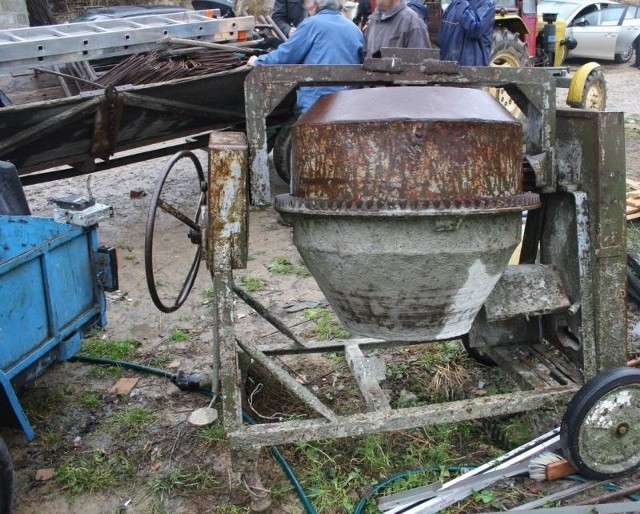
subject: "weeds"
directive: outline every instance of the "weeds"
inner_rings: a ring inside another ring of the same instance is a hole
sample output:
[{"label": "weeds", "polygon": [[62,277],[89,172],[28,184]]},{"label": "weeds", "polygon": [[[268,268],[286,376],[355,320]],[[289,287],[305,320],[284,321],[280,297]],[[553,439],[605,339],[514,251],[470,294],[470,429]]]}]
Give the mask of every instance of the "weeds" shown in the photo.
[{"label": "weeds", "polygon": [[201,490],[208,490],[218,485],[217,481],[211,473],[197,466],[192,469],[188,469],[181,467],[177,467],[160,474],[154,478],[150,485],[151,491],[162,501],[167,498],[178,492],[182,495]]},{"label": "weeds", "polygon": [[171,360],[171,355],[163,353],[158,354],[154,355],[150,358],[148,362],[151,367],[161,368]]},{"label": "weeds", "polygon": [[276,257],[267,264],[267,269],[271,272],[278,274],[287,275],[293,274],[303,278],[311,276],[309,270],[303,265],[294,265],[287,257]]},{"label": "weeds", "polygon": [[171,342],[186,342],[190,339],[190,335],[188,331],[183,329],[175,328],[174,328],[171,334],[170,339]]},{"label": "weeds", "polygon": [[208,444],[214,445],[222,442],[226,440],[226,434],[223,426],[220,420],[212,425],[201,429],[198,433],[199,437],[203,440]]},{"label": "weeds", "polygon": [[214,291],[212,287],[205,287],[203,290],[203,296],[206,301],[209,302],[213,301],[214,297]]},{"label": "weeds", "polygon": [[264,289],[265,285],[264,281],[258,277],[250,276],[240,276],[240,281],[244,288],[248,293],[256,292]]},{"label": "weeds", "polygon": [[156,413],[142,407],[135,407],[117,412],[110,418],[108,423],[113,433],[124,440],[129,440],[137,438],[141,431],[156,421],[158,417]]},{"label": "weeds", "polygon": [[80,355],[90,357],[103,358],[113,360],[124,360],[130,357],[141,343],[134,339],[112,340],[105,340],[95,339],[93,340],[85,340],[82,345]]},{"label": "weeds", "polygon": [[133,476],[133,469],[131,464],[123,455],[107,455],[101,451],[94,451],[86,457],[76,457],[60,465],[55,471],[54,480],[72,495],[87,493],[93,493],[120,485]]},{"label": "weeds", "polygon": [[318,340],[323,341],[330,340],[336,338],[346,338],[350,337],[350,333],[342,326],[332,313],[332,312],[325,308],[309,308],[304,311],[303,315],[305,319],[311,321],[311,320],[316,321],[315,336]]},{"label": "weeds", "polygon": [[88,389],[90,390],[85,390],[79,395],[78,401],[82,406],[92,408],[99,408],[102,404],[101,394],[97,391]]}]

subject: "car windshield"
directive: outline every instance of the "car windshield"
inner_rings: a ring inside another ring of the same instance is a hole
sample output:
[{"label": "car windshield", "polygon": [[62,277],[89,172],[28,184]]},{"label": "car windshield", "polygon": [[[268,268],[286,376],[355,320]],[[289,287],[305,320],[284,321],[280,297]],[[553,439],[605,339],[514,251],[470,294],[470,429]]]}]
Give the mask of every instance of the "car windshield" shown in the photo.
[{"label": "car windshield", "polygon": [[537,12],[539,15],[548,13],[551,14],[558,14],[558,17],[562,19],[566,19],[572,15],[582,4],[580,4],[569,2],[555,2],[552,1],[548,2],[540,2],[537,8]]}]

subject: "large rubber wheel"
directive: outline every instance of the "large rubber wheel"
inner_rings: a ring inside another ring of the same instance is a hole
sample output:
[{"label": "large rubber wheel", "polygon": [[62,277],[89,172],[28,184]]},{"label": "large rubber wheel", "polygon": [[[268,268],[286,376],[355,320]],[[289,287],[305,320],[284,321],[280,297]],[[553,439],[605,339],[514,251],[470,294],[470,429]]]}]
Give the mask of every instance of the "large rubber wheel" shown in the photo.
[{"label": "large rubber wheel", "polygon": [[607,96],[606,89],[606,82],[601,69],[594,69],[589,75],[585,83],[582,99],[580,104],[580,108],[588,110],[599,111],[604,111],[606,107]]},{"label": "large rubber wheel", "polygon": [[615,63],[626,63],[630,61],[633,54],[633,47],[631,44],[628,49],[627,49],[621,53],[615,54],[614,59]]},{"label": "large rubber wheel", "polygon": [[0,514],[11,514],[13,505],[15,486],[14,471],[12,461],[9,452],[3,439],[0,437]]},{"label": "large rubber wheel", "polygon": [[640,467],[640,370],[635,368],[617,368],[596,376],[582,387],[570,402],[563,418],[560,433],[561,443],[565,458],[585,477],[598,480],[606,480],[629,475]]},{"label": "large rubber wheel", "polygon": [[[493,41],[492,54],[490,62],[490,66],[499,67],[526,67],[531,65],[531,59],[528,53],[526,43],[520,40],[517,34],[510,31],[504,27],[495,27],[493,34]],[[524,117],[521,111],[513,100],[503,88],[488,88],[487,91],[491,93],[512,115],[518,118]]]},{"label": "large rubber wheel", "polygon": [[299,117],[295,117],[285,123],[275,137],[273,151],[273,157],[275,169],[280,178],[289,185],[291,178],[291,148],[292,150],[291,134],[292,128]]}]

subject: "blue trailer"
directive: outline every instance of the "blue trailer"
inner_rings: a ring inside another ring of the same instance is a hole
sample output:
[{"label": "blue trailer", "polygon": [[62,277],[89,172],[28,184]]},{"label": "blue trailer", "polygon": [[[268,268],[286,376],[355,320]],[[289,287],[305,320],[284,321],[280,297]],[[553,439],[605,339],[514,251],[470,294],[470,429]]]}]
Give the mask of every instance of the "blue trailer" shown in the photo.
[{"label": "blue trailer", "polygon": [[[0,163],[0,272],[0,423],[4,425],[22,429],[30,441],[36,436],[16,394],[20,387],[38,377],[57,361],[69,359],[79,351],[81,339],[89,330],[106,325],[104,284],[114,278],[115,253],[113,249],[98,248],[97,225],[83,226],[59,223],[50,218],[31,216],[15,168],[7,163]],[[13,486],[13,470],[6,446],[0,439],[0,513],[11,511]]]}]

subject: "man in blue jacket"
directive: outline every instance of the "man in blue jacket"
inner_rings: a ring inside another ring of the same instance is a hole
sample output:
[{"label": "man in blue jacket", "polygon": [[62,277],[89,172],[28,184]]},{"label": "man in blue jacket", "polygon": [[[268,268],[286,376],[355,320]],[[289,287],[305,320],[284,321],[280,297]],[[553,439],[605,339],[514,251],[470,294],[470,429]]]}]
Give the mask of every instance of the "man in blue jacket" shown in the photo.
[{"label": "man in blue jacket", "polygon": [[[343,16],[340,11],[341,7],[340,0],[304,0],[303,4],[310,16],[304,20],[290,38],[275,50],[259,57],[252,56],[248,62],[249,66],[284,64],[358,64],[362,63],[363,35],[356,25]],[[301,87],[297,93],[297,105],[301,112],[306,112],[319,97],[330,93],[349,88],[345,86],[327,86],[323,87]]]},{"label": "man in blue jacket", "polygon": [[443,14],[437,41],[440,51],[440,60],[457,61],[459,65],[471,66],[488,66],[490,62],[495,11],[495,0],[453,0]]}]

